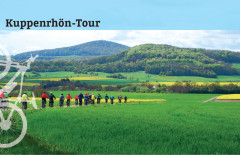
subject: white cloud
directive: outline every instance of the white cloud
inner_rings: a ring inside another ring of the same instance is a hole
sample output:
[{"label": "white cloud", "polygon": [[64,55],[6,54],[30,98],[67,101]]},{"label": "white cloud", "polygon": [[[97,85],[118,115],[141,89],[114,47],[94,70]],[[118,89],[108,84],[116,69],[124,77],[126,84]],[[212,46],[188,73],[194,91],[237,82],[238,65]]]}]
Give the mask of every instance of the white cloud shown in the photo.
[{"label": "white cloud", "polygon": [[29,51],[44,49],[50,49],[62,47],[71,46],[95,40],[106,40],[113,41],[124,44],[129,46],[133,46],[141,44],[149,43],[160,44],[167,44],[182,47],[209,48],[207,49],[225,49],[230,50],[239,51],[240,47],[240,31],[225,31],[211,30],[207,31],[201,30],[131,30],[133,31],[127,30],[85,30],[87,31],[79,30],[45,30],[47,31],[40,30],[36,31],[32,30],[26,30],[24,31],[0,31],[0,44],[7,48],[10,53],[13,54]]}]

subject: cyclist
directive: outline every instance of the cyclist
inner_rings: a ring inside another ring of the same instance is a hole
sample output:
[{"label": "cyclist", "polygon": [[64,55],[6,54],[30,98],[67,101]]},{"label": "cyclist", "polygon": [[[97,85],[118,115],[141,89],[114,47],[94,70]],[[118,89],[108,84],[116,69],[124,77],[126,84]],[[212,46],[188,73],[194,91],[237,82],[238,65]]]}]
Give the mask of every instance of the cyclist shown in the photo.
[{"label": "cyclist", "polygon": [[54,102],[54,98],[55,100],[56,98],[51,91],[49,98],[49,107],[53,107]]},{"label": "cyclist", "polygon": [[97,99],[97,103],[100,104],[101,98],[102,98],[100,94],[98,94]]},{"label": "cyclist", "polygon": [[46,98],[48,98],[48,94],[47,96],[46,92],[43,92],[42,96],[41,94],[42,102],[42,108],[46,108]]},{"label": "cyclist", "polygon": [[8,96],[8,93],[6,92],[4,92],[4,94],[7,100]]},{"label": "cyclist", "polygon": [[88,97],[89,97],[87,93],[84,95],[84,101],[85,105],[88,105]]},{"label": "cyclist", "polygon": [[5,98],[3,105],[4,110],[6,107],[7,109],[9,104],[8,97],[8,93],[6,92],[4,92]]},{"label": "cyclist", "polygon": [[82,106],[82,100],[84,97],[82,93],[80,93],[78,97],[79,101],[79,105]]},{"label": "cyclist", "polygon": [[127,96],[124,97],[125,103],[127,103]]},{"label": "cyclist", "polygon": [[88,93],[88,103],[91,104],[92,104],[92,98],[91,97],[92,95]]},{"label": "cyclist", "polygon": [[75,98],[75,105],[78,105],[78,95],[76,95]]},{"label": "cyclist", "polygon": [[4,104],[3,105],[4,100],[2,99],[6,99],[5,96],[5,95],[2,91],[1,89],[0,94],[0,108],[3,108]]},{"label": "cyclist", "polygon": [[68,94],[67,97],[67,107],[70,107],[70,102],[72,98],[70,94]]},{"label": "cyclist", "polygon": [[26,92],[22,95],[22,109],[24,110],[25,109],[26,111],[27,107],[27,100],[29,100]]},{"label": "cyclist", "polygon": [[111,101],[111,104],[113,104],[114,98],[114,96],[112,96],[110,97]]},{"label": "cyclist", "polygon": [[96,99],[94,94],[92,94],[91,97],[92,104],[95,104],[95,99]]},{"label": "cyclist", "polygon": [[59,104],[60,108],[63,106],[64,102],[64,98],[63,94],[61,94],[59,100]]},{"label": "cyclist", "polygon": [[121,93],[118,97],[119,103],[121,103],[122,97]]},{"label": "cyclist", "polygon": [[109,97],[106,93],[105,98],[105,103],[109,103],[108,102]]}]

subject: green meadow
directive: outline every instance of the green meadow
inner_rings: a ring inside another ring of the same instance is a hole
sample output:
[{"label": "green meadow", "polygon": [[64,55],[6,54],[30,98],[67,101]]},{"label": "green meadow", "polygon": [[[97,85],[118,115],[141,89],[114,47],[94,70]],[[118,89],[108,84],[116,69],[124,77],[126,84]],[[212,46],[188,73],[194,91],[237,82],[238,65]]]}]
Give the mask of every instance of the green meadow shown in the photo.
[{"label": "green meadow", "polygon": [[[137,72],[125,72],[119,73],[123,75],[128,79],[120,79],[122,80],[128,80],[136,82],[146,82],[147,80],[150,82],[168,82],[183,81],[202,82],[217,82],[215,81],[224,82],[235,82],[240,81],[240,76],[219,76],[216,78],[209,78],[193,76],[163,76],[145,73],[144,71],[141,71]],[[75,74],[72,72],[43,72],[45,73],[40,73],[41,77],[33,77],[36,78],[62,78],[81,77],[91,77],[91,75],[87,74]],[[98,73],[99,78],[100,77],[104,77],[104,78],[109,75],[112,75],[110,73],[96,72],[94,73]],[[32,77],[28,77],[26,79],[30,78]],[[116,80],[120,80],[118,79],[113,79]],[[127,83],[129,81],[125,82]]]},{"label": "green meadow", "polygon": [[[9,149],[0,149],[0,153],[55,153],[110,154],[146,154],[144,153],[153,154],[192,154],[196,153],[209,154],[239,154],[240,142],[240,131],[239,127],[240,121],[240,103],[212,102],[202,103],[202,102],[218,95],[216,94],[170,94],[126,93],[131,98],[140,98],[165,99],[165,102],[143,102],[115,104],[113,105],[103,103],[99,105],[93,105],[80,107],[58,108],[58,101],[55,102],[55,108],[47,108],[43,110],[39,109],[35,110],[31,109],[24,111],[28,121],[28,127],[27,134],[21,143]],[[109,95],[118,95],[118,92],[108,92]],[[57,96],[62,92],[52,92]],[[80,92],[69,92],[72,94],[76,94]],[[106,92],[99,92],[103,95]]]},{"label": "green meadow", "polygon": [[240,63],[232,63],[232,66],[235,68],[240,68]]}]

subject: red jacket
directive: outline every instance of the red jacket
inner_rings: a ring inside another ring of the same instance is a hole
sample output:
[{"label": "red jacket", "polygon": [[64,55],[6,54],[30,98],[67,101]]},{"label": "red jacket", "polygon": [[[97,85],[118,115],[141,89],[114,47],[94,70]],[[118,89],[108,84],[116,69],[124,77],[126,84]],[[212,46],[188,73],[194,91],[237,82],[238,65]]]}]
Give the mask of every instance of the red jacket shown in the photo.
[{"label": "red jacket", "polygon": [[122,95],[120,95],[119,94],[118,99],[122,99]]},{"label": "red jacket", "polygon": [[77,96],[76,94],[75,99],[78,99],[78,95]]},{"label": "red jacket", "polygon": [[42,98],[48,98],[47,94],[45,93],[43,93],[41,97]]},{"label": "red jacket", "polygon": [[0,98],[4,98],[5,100],[5,95],[2,91],[0,94]]},{"label": "red jacket", "polygon": [[68,100],[72,99],[71,95],[67,95],[67,100]]}]

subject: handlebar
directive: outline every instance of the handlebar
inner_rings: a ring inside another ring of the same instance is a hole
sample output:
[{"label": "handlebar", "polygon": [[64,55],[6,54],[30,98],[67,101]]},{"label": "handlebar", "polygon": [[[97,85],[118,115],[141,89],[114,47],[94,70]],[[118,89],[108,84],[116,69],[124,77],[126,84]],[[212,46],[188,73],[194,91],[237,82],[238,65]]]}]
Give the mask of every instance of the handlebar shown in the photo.
[{"label": "handlebar", "polygon": [[21,65],[17,62],[10,61],[10,64],[8,61],[0,60],[0,66],[8,66],[6,65],[11,64],[10,66],[15,68],[22,69],[27,69],[25,70],[30,69],[30,66],[31,62],[34,62],[38,56],[37,54],[35,57],[32,57],[32,54],[31,57],[26,61],[24,62],[27,62],[27,66],[23,66]]}]

